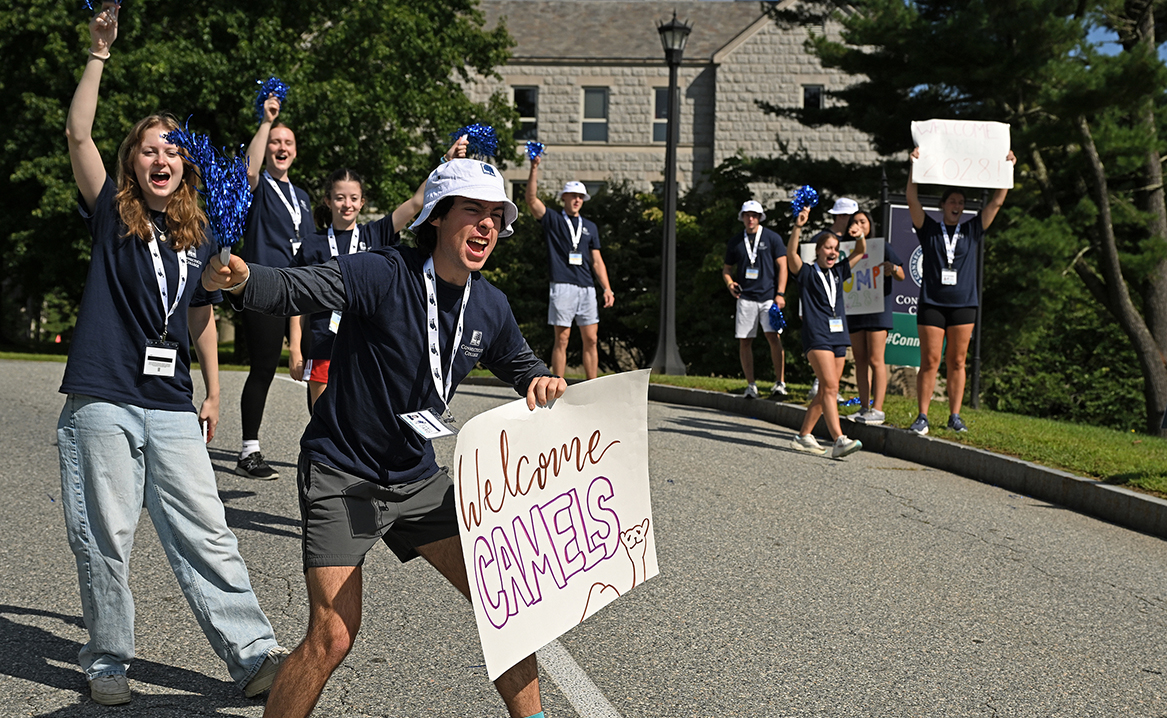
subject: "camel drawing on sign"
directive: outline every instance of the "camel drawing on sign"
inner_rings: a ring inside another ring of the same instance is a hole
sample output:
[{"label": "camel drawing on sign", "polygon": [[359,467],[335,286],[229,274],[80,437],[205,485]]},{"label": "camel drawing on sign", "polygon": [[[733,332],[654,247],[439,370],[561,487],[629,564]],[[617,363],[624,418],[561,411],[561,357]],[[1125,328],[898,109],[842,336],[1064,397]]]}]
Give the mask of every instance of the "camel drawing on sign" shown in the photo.
[{"label": "camel drawing on sign", "polygon": [[[647,577],[646,562],[647,537],[650,520],[646,517],[643,521],[620,533],[621,542],[632,565],[632,581],[628,591],[637,586],[637,576],[642,583]],[[580,621],[581,623],[595,610],[619,597],[621,593],[614,585],[596,582],[592,585]],[[598,608],[592,610],[593,605]]]}]

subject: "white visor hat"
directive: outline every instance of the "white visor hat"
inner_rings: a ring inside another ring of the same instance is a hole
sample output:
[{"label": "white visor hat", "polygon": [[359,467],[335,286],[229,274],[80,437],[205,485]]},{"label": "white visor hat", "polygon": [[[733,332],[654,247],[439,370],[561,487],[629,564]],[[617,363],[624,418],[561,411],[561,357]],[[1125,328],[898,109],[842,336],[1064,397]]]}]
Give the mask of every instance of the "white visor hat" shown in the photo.
[{"label": "white visor hat", "polygon": [[766,217],[764,210],[760,202],[753,200],[744,202],[739,212],[738,219],[740,222],[743,218],[744,213],[748,212],[752,212],[760,214],[760,221],[764,221]]},{"label": "white visor hat", "polygon": [[576,193],[581,195],[585,201],[591,200],[591,196],[587,193],[585,185],[579,181],[570,181],[565,183],[564,187],[560,194],[561,198],[563,194],[570,193]]},{"label": "white visor hat", "polygon": [[856,201],[849,198],[844,197],[836,200],[832,208],[827,213],[837,215],[853,215],[859,211],[859,207]]},{"label": "white visor hat", "polygon": [[513,225],[518,215],[517,207],[506,195],[504,184],[499,170],[490,164],[478,160],[458,158],[444,163],[434,170],[427,179],[424,191],[424,206],[418,218],[410,225],[410,229],[416,229],[426,222],[435,206],[446,196],[458,196],[483,201],[504,203],[504,226],[498,232],[499,239],[513,234]]}]

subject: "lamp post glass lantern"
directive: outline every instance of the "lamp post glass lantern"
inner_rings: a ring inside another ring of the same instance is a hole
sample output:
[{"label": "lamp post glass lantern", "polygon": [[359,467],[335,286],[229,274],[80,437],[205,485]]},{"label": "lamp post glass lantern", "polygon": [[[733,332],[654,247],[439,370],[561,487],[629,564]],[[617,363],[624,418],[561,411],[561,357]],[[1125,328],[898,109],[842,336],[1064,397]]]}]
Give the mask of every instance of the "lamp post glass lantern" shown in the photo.
[{"label": "lamp post glass lantern", "polygon": [[654,372],[672,375],[684,375],[686,370],[677,348],[675,303],[676,293],[675,271],[676,259],[676,214],[677,192],[676,174],[679,119],[679,94],[677,88],[677,77],[687,39],[692,27],[690,23],[678,21],[675,12],[670,22],[658,24],[658,28],[669,71],[667,131],[666,143],[661,272],[661,308],[657,347],[651,367]]}]

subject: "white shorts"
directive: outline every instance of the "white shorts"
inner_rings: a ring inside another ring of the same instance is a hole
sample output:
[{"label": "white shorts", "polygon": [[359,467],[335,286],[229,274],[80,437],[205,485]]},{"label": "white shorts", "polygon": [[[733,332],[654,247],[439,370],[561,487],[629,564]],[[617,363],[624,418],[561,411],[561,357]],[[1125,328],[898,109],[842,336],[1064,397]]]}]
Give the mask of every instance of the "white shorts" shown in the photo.
[{"label": "white shorts", "polygon": [[565,283],[551,283],[549,299],[548,324],[561,327],[570,327],[574,321],[580,327],[599,323],[595,288]]},{"label": "white shorts", "polygon": [[735,338],[755,338],[759,324],[764,332],[777,334],[778,330],[771,326],[769,314],[770,307],[774,304],[773,299],[761,302],[740,297],[737,301],[735,320]]}]

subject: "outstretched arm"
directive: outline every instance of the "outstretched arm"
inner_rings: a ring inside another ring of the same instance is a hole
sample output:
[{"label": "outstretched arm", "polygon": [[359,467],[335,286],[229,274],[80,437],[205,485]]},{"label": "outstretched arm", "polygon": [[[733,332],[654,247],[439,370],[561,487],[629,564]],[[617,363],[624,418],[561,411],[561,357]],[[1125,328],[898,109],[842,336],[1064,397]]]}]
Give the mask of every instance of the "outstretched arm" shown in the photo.
[{"label": "outstretched arm", "polygon": [[278,117],[280,110],[280,101],[273,92],[265,101],[263,108],[264,116],[256,132],[248,146],[247,154],[248,160],[247,172],[250,188],[254,191],[258,183],[265,157],[267,144],[273,123]]},{"label": "outstretched arm", "polygon": [[[428,176],[418,187],[414,194],[408,199],[397,207],[392,214],[393,229],[397,231],[408,226],[412,219],[420,213],[424,206],[424,192]],[[468,144],[468,136],[462,136],[455,141],[444,156],[446,161],[456,158],[465,158]]]},{"label": "outstretched arm", "polygon": [[[1007,188],[997,188],[981,212],[982,226],[985,230],[991,225],[999,211],[1003,206],[1008,190]],[[1006,158],[1009,162],[1016,164],[1016,158],[1011,149]]]},{"label": "outstretched arm", "polygon": [[795,225],[791,233],[790,240],[787,244],[787,263],[790,272],[797,276],[801,270],[803,263],[799,255],[798,250],[802,229],[808,221],[810,208],[805,206],[800,212],[795,221]]},{"label": "outstretched arm", "polygon": [[542,156],[538,156],[531,160],[531,167],[525,193],[525,201],[536,220],[541,220],[546,212],[546,207],[538,197],[537,192],[537,181],[538,167],[542,160]]},{"label": "outstretched arm", "polygon": [[919,156],[919,148],[915,147],[910,154],[910,162],[908,180],[905,193],[913,226],[917,229],[922,228],[926,215],[918,197],[918,187],[912,179],[912,167]]},{"label": "outstretched arm", "polygon": [[108,1],[103,3],[101,11],[91,19],[89,27],[91,40],[89,54],[81,80],[76,89],[67,117],[66,132],[71,162],[76,183],[87,208],[92,211],[107,175],[102,159],[92,137],[92,128],[98,100],[100,81],[105,61],[109,59],[111,46],[117,37],[119,5]]}]

